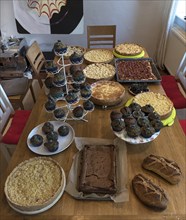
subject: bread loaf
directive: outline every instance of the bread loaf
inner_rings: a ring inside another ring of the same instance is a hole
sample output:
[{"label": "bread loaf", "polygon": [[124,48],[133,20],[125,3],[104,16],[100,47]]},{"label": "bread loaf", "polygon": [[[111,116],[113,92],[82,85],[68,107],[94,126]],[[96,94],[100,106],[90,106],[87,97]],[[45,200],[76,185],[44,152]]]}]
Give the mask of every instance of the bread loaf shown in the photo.
[{"label": "bread loaf", "polygon": [[133,178],[132,183],[133,188],[136,195],[139,199],[141,201],[146,205],[152,208],[159,210],[163,210],[167,208],[168,199],[163,189],[156,185],[149,179],[140,174],[138,174]]},{"label": "bread loaf", "polygon": [[177,163],[173,161],[166,159],[166,158],[154,155],[149,155],[149,156],[145,158],[142,164],[142,167],[146,169],[154,172],[162,177],[172,184],[176,184],[180,181],[181,175],[181,171]]}]

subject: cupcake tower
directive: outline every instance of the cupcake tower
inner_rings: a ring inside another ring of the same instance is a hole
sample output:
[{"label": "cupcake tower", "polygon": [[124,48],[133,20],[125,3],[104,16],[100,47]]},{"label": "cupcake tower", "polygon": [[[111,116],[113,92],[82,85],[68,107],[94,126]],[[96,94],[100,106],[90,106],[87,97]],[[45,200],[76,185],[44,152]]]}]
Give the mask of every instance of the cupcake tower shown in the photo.
[{"label": "cupcake tower", "polygon": [[[48,90],[48,99],[45,104],[45,108],[47,112],[52,112],[54,116],[57,120],[81,120],[88,121],[83,117],[89,112],[94,110],[94,104],[89,100],[92,94],[90,85],[85,82],[85,76],[83,73],[81,68],[76,65],[83,63],[83,55],[81,56],[78,54],[73,54],[69,57],[71,64],[64,64],[64,55],[68,47],[59,41],[54,44],[54,53],[61,58],[58,61],[58,66],[61,66],[57,70],[53,68],[54,64],[47,65],[51,68],[46,69],[50,74],[45,80],[45,85]],[[66,102],[64,106],[57,107],[56,102],[60,100],[64,100]],[[70,65],[70,74],[66,75],[65,67]],[[82,105],[78,105],[80,100],[84,100],[83,101]]]}]

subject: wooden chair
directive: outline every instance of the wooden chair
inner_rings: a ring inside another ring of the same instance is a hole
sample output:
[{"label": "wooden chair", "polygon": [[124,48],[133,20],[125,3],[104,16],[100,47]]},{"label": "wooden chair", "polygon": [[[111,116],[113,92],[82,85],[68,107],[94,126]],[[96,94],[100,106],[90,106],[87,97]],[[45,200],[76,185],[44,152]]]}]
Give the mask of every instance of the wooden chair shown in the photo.
[{"label": "wooden chair", "polygon": [[1,93],[0,100],[0,149],[2,152],[7,162],[10,160],[12,151],[14,151],[15,147],[16,146],[18,142],[22,132],[31,112],[32,111],[24,110],[20,110],[14,111],[14,110],[2,86],[0,84],[0,95]]},{"label": "wooden chair", "polygon": [[115,47],[116,39],[116,25],[106,25],[104,26],[87,26],[87,47],[89,48],[96,47],[102,47],[102,46],[106,47],[110,47],[114,48]]},{"label": "wooden chair", "polygon": [[11,103],[16,107],[14,108],[19,108],[24,109],[24,106],[23,101],[25,98],[29,90],[30,91],[34,102],[36,101],[36,100],[32,84],[32,80],[27,78],[28,77],[22,77],[20,78],[16,78],[4,80],[0,81],[0,83],[2,86]]},{"label": "wooden chair", "polygon": [[18,108],[24,109],[23,101],[29,90],[30,90],[34,103],[35,101],[35,97],[32,85],[32,80],[29,79],[25,77],[25,72],[28,66],[27,65],[26,60],[24,55],[20,53],[21,54],[17,55],[7,56],[5,53],[4,57],[1,57],[0,62],[0,67],[1,65],[0,72],[0,83],[5,91],[6,94],[8,95],[9,99],[14,106],[15,104],[17,109]]},{"label": "wooden chair", "polygon": [[26,55],[26,56],[29,62],[34,74],[33,78],[36,78],[38,81],[41,88],[43,85],[41,74],[43,73],[41,73],[42,67],[43,67],[45,62],[46,62],[46,60],[43,53],[40,48],[37,42],[35,40],[27,50]]}]

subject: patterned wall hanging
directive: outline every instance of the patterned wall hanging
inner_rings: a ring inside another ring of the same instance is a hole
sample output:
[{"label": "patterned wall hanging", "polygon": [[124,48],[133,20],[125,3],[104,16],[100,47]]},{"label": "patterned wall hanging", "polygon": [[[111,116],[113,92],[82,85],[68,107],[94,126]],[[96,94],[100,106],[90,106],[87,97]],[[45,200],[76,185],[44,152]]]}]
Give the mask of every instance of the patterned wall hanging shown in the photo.
[{"label": "patterned wall hanging", "polygon": [[84,25],[83,10],[83,0],[13,0],[14,11],[16,24],[18,33],[23,34],[82,34],[84,30],[83,29]]}]

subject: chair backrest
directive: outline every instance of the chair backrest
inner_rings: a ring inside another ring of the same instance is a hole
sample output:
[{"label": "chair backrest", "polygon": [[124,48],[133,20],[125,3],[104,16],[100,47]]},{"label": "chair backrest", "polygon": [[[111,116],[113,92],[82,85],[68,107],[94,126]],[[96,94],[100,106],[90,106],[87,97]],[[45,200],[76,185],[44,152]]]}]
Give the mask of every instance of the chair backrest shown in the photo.
[{"label": "chair backrest", "polygon": [[46,60],[43,53],[40,48],[37,42],[35,40],[27,50],[26,55],[26,56],[31,66],[33,71],[34,71],[35,75],[38,80],[41,87],[42,87],[43,84],[41,79],[39,75],[41,70],[41,69],[46,61]]},{"label": "chair backrest", "polygon": [[181,84],[185,92],[186,92],[186,52],[185,52],[179,66],[176,74],[178,76],[176,76]]},{"label": "chair backrest", "polygon": [[108,46],[114,48],[116,43],[116,25],[107,25],[103,26],[87,26],[87,46],[88,48],[97,47],[102,47],[104,44],[104,47]]},{"label": "chair backrest", "polygon": [[0,100],[0,140],[5,127],[7,124],[11,115],[14,114],[14,110],[6,94],[1,85],[0,83],[0,95],[1,93]]}]

